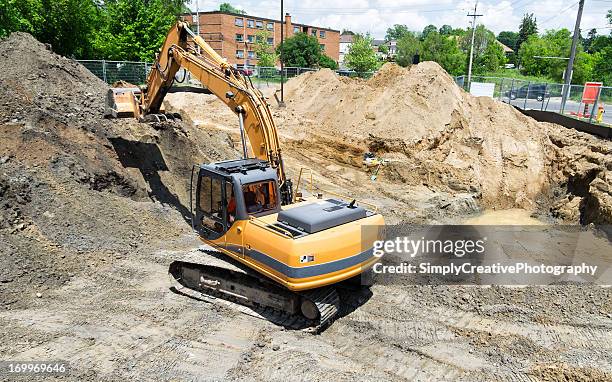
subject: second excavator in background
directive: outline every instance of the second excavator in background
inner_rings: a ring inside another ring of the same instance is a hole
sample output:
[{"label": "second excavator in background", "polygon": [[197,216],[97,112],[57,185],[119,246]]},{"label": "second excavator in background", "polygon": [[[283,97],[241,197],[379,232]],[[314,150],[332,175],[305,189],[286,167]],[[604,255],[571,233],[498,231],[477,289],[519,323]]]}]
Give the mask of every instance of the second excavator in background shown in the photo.
[{"label": "second excavator in background", "polygon": [[144,121],[167,119],[168,115],[163,113],[162,101],[171,88],[179,71],[184,69],[205,88],[220,99],[237,115],[242,145],[242,158],[194,166],[192,172],[190,204],[193,228],[214,252],[226,255],[252,272],[241,272],[236,268],[209,262],[216,253],[209,253],[197,262],[174,261],[170,266],[170,273],[182,286],[201,293],[217,296],[249,306],[268,309],[284,316],[287,323],[299,321],[318,328],[326,326],[337,315],[341,301],[335,286],[342,281],[359,277],[379,259],[373,255],[372,247],[375,241],[381,239],[384,231],[384,218],[370,206],[339,196],[325,198],[320,194],[305,198],[297,197],[291,181],[286,176],[278,134],[268,102],[259,89],[255,88],[250,78],[226,61],[199,36],[194,34],[186,23],[178,22],[169,32],[143,88],[111,88],[108,98],[109,114],[115,117],[135,117]]}]

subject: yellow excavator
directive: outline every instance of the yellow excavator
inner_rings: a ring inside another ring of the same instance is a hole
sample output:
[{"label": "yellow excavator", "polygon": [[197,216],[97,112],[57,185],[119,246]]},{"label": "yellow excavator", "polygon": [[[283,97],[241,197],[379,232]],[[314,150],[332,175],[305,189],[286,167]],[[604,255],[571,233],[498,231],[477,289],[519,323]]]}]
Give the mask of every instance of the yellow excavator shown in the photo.
[{"label": "yellow excavator", "polygon": [[180,285],[191,290],[281,314],[284,322],[297,322],[318,328],[324,327],[337,315],[341,302],[335,286],[345,280],[357,278],[372,267],[377,260],[372,249],[374,242],[382,238],[384,227],[383,217],[365,204],[341,197],[323,198],[321,193],[307,197],[298,197],[285,173],[277,129],[265,97],[240,70],[233,67],[207,44],[201,37],[194,34],[186,23],[179,22],[170,29],[143,88],[112,88],[107,98],[108,113],[114,117],[135,117],[142,121],[157,121],[174,117],[162,111],[162,101],[171,88],[179,69],[185,69],[209,91],[221,100],[238,116],[243,158],[194,166],[192,171],[190,204],[193,228],[214,251],[231,257],[233,261],[253,272],[249,274],[224,267],[218,263],[211,264],[176,261],[171,264],[169,272]]}]

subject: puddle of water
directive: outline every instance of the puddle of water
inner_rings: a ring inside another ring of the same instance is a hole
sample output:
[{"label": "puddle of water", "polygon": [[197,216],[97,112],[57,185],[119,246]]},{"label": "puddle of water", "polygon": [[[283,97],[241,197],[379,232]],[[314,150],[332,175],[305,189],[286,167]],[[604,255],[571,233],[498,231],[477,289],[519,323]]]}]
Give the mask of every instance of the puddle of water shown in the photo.
[{"label": "puddle of water", "polygon": [[520,209],[509,209],[505,210],[486,210],[481,214],[477,216],[471,217],[463,221],[462,224],[469,225],[544,225],[546,223],[535,218],[531,217],[531,211]]}]

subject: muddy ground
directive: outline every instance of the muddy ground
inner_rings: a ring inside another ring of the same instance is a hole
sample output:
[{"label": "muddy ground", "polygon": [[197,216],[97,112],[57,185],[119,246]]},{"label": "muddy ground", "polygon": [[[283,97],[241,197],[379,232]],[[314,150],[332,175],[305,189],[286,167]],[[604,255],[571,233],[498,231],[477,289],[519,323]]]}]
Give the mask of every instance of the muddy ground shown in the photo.
[{"label": "muddy ground", "polygon": [[[286,329],[219,304],[196,301],[174,293],[166,272],[170,262],[186,253],[198,254],[199,243],[188,224],[188,182],[191,164],[237,157],[239,148],[234,116],[207,95],[170,96],[168,108],[183,109],[184,123],[145,124],[101,119],[106,86],[76,63],[52,54],[28,35],[18,34],[0,42],[0,335],[0,360],[68,360],[71,372],[56,379],[72,381],[225,380],[267,381],[272,380],[417,380],[604,381],[612,379],[612,294],[609,288],[592,286],[492,287],[377,285],[363,292],[363,305],[346,313],[320,335]],[[568,157],[545,168],[547,189],[526,198],[509,197],[498,207],[477,196],[489,187],[486,183],[471,184],[466,174],[449,166],[426,182],[410,173],[411,160],[384,168],[375,182],[357,161],[368,146],[366,141],[343,146],[305,134],[316,121],[309,115],[300,120],[297,108],[274,109],[292,178],[303,165],[313,169],[316,184],[375,203],[389,222],[442,223],[460,222],[486,208],[512,208],[532,205],[530,212],[541,221],[578,224],[582,218],[593,221],[606,216],[605,207],[586,205],[607,198],[610,144],[579,133],[558,132],[536,137],[554,158]],[[398,157],[388,145],[379,154]],[[449,182],[450,175],[456,174],[459,182]],[[0,380],[13,380],[2,374]]]}]

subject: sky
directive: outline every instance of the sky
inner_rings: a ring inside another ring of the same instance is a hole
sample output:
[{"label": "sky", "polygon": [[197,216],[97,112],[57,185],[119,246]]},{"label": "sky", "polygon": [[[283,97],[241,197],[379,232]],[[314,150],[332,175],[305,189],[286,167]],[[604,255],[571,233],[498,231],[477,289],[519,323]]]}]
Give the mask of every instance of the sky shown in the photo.
[{"label": "sky", "polygon": [[[475,1],[425,0],[284,0],[284,11],[290,13],[294,22],[340,30],[347,29],[359,33],[369,33],[375,38],[384,38],[386,29],[395,24],[405,24],[413,31],[422,31],[426,25],[433,24],[439,27],[444,24],[448,24],[455,28],[467,28],[471,19],[466,15],[473,12]],[[548,29],[568,28],[571,32],[574,28],[578,7],[578,1],[568,0],[500,0],[485,0],[478,3],[478,14],[484,15],[476,20],[478,24],[483,24],[495,33],[506,30],[516,31],[524,13],[535,13],[540,33]],[[227,2],[251,15],[275,19],[280,19],[280,0],[236,0],[232,1],[198,0],[200,11],[218,10],[220,3]],[[581,25],[584,36],[590,28],[598,28],[598,34],[609,34],[612,30],[605,17],[608,9],[612,9],[612,0],[586,0]],[[196,0],[192,0],[190,6],[191,10],[196,11]]]}]

